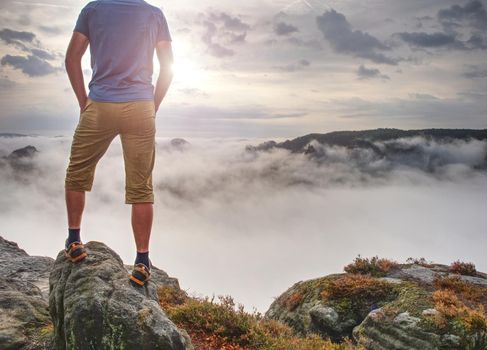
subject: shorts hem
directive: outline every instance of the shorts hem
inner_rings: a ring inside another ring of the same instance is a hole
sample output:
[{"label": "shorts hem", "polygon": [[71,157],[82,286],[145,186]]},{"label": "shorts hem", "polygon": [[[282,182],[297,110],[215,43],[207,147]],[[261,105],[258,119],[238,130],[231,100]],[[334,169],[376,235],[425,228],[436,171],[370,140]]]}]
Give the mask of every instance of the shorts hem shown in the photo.
[{"label": "shorts hem", "polygon": [[152,199],[138,199],[134,200],[125,200],[125,204],[134,204],[145,203],[149,203],[153,204],[154,202],[154,200]]},{"label": "shorts hem", "polygon": [[91,186],[83,186],[75,185],[67,183],[65,183],[65,186],[64,186],[66,190],[74,191],[79,192],[90,192],[91,190]]}]

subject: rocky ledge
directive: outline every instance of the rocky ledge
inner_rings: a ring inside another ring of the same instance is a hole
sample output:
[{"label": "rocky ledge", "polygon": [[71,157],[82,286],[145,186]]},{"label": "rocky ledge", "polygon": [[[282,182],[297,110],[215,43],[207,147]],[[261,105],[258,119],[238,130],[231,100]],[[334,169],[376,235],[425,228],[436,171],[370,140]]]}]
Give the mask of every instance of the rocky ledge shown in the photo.
[{"label": "rocky ledge", "polygon": [[179,350],[192,349],[191,340],[185,331],[177,328],[168,318],[158,302],[157,287],[168,286],[179,289],[178,281],[154,266],[152,282],[143,287],[132,286],[128,279],[129,265],[125,265],[117,254],[103,243],[91,241],[85,244],[89,256],[81,264],[73,264],[65,258],[62,249],[56,258],[30,256],[16,244],[0,237],[0,349],[139,349],[150,349]]},{"label": "rocky ledge", "polygon": [[336,342],[341,342],[348,338],[367,349],[389,350],[396,349],[410,350],[429,349],[487,349],[487,316],[485,312],[487,305],[487,275],[476,271],[473,264],[456,262],[449,266],[429,263],[422,259],[410,261],[406,264],[399,264],[386,259],[365,259],[358,257],[355,262],[347,266],[344,274],[336,274],[296,283],[274,301],[264,316],[268,319],[274,319],[285,323],[301,334],[318,334],[325,338],[330,338]]}]

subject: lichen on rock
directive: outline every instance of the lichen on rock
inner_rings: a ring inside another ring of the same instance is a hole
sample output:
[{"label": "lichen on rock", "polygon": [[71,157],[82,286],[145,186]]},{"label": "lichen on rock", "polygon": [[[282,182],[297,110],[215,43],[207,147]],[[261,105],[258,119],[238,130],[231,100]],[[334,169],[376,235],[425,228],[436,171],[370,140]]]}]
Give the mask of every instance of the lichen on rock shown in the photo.
[{"label": "lichen on rock", "polygon": [[[85,244],[88,255],[81,263],[73,264],[65,258],[61,250],[50,275],[50,289],[49,306],[54,325],[56,349],[150,349],[179,350],[192,349],[191,342],[185,331],[179,329],[168,318],[158,303],[157,284],[149,282],[145,287],[134,286],[129,282],[127,269],[118,255],[103,243],[91,241]],[[168,282],[174,284],[174,279],[168,278]]]},{"label": "lichen on rock", "polygon": [[[402,349],[409,350],[432,349],[487,349],[487,316],[485,312],[487,305],[487,276],[479,272],[462,275],[453,273],[448,266],[437,264],[396,263],[386,264],[380,259],[363,259],[359,257],[356,265],[347,265],[347,269],[355,273],[337,274],[296,283],[273,302],[265,315],[266,318],[282,321],[303,335],[315,333],[338,342],[350,338],[367,349]],[[388,268],[384,269],[375,265],[378,261]]]}]

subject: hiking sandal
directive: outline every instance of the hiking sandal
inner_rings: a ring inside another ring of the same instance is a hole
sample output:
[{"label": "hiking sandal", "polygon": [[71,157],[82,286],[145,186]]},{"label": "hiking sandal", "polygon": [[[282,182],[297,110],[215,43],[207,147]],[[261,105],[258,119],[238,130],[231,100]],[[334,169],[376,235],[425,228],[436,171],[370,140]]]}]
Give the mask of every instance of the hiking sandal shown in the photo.
[{"label": "hiking sandal", "polygon": [[130,280],[141,286],[144,286],[146,282],[150,280],[151,276],[150,268],[148,268],[145,264],[141,263],[137,263],[139,264],[135,264],[131,274],[129,276]]},{"label": "hiking sandal", "polygon": [[70,243],[68,247],[66,248],[65,249],[65,256],[70,260],[75,263],[80,261],[84,259],[87,255],[84,246],[81,242],[77,241]]}]

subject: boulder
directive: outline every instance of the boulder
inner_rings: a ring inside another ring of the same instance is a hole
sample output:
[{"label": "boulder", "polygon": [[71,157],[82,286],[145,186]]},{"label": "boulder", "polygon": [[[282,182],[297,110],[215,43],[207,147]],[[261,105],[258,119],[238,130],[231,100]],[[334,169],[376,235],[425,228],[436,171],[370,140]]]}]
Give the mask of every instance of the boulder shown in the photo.
[{"label": "boulder", "polygon": [[[277,298],[265,314],[265,318],[284,322],[301,335],[316,334],[340,343],[347,338],[351,338],[366,349],[409,350],[432,349],[487,349],[487,275],[478,271],[475,276],[453,274],[448,265],[434,264],[417,264],[397,264],[392,268],[379,276],[346,273],[330,275],[296,283]],[[448,311],[456,316],[441,313],[443,306],[443,313],[450,299],[456,306]]]},{"label": "boulder", "polygon": [[421,319],[410,316],[408,312],[401,313],[390,320],[380,312],[382,310],[373,310],[359,326],[354,329],[353,335],[356,340],[367,349],[392,349],[415,350],[423,349],[426,350],[434,350],[439,349],[442,344],[440,335],[423,330],[418,324]]},{"label": "boulder", "polygon": [[311,329],[320,334],[328,337],[336,341],[340,341],[344,334],[350,333],[356,324],[355,320],[350,318],[345,320],[342,318],[334,308],[318,304],[309,309],[309,313],[311,321]]},{"label": "boulder", "polygon": [[156,282],[150,281],[143,287],[132,285],[128,278],[128,268],[114,251],[101,242],[91,241],[85,244],[88,255],[82,262],[74,264],[66,259],[62,250],[58,255],[49,278],[50,289],[49,308],[54,325],[55,343],[57,349],[135,349],[139,350],[148,349],[179,350],[192,349],[191,342],[186,332],[177,328],[160,307],[157,294],[158,283],[173,285],[178,282],[156,268]]},{"label": "boulder", "polygon": [[54,262],[53,258],[37,256],[30,256],[15,243],[0,237],[0,349],[50,349],[52,340],[52,325],[49,313],[47,300],[48,292],[48,280],[49,272]]}]

